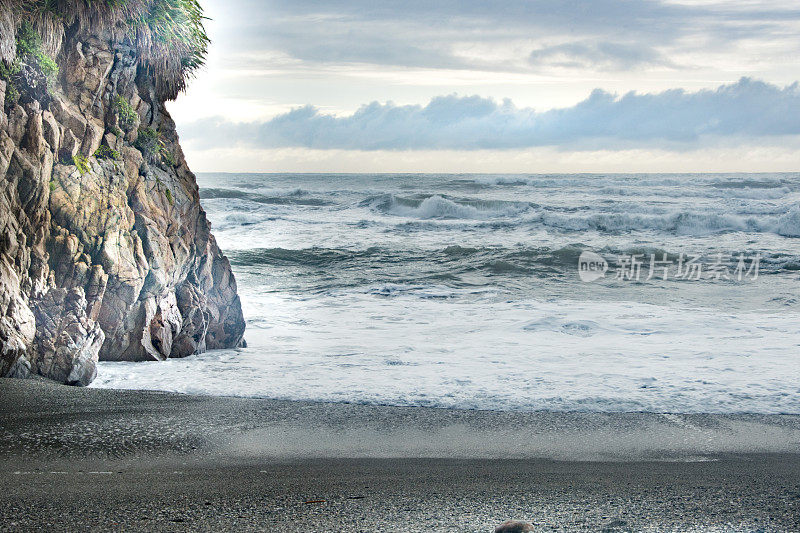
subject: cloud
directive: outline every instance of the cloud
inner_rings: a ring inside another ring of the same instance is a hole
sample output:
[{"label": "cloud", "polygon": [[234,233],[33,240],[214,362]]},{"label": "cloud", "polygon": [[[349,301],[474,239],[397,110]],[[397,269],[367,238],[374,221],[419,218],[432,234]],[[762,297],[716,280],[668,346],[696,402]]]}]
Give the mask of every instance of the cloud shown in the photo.
[{"label": "cloud", "polygon": [[[236,50],[257,50],[311,64],[371,64],[380,66],[521,71],[541,68],[541,60],[563,55],[573,58],[560,62],[560,67],[631,70],[657,63],[678,66],[681,52],[708,51],[731,55],[736,44],[771,43],[774,56],[785,55],[787,46],[796,51],[799,45],[787,37],[795,35],[800,24],[800,9],[790,3],[682,3],[654,0],[484,0],[407,0],[403,2],[364,0],[334,0],[323,2],[308,0],[227,0],[223,7],[230,21],[219,40],[226,42],[232,56]],[[546,48],[545,42],[560,43]]]},{"label": "cloud", "polygon": [[576,42],[544,47],[534,50],[529,57],[530,64],[537,66],[552,66],[566,68],[600,68],[604,70],[628,70],[641,66],[659,65],[673,68],[675,65],[654,48],[635,44],[612,42]]},{"label": "cloud", "polygon": [[756,139],[769,143],[782,136],[800,135],[800,86],[796,83],[784,88],[744,77],[737,82],[709,90],[690,92],[678,89],[649,94],[629,93],[619,96],[597,89],[586,99],[571,107],[538,112],[530,108],[517,108],[509,99],[501,102],[482,97],[449,95],[433,98],[426,106],[371,102],[348,116],[336,116],[324,113],[314,106],[301,107],[263,122],[236,123],[220,118],[205,119],[182,125],[180,134],[194,149],[230,146],[261,148],[300,147],[325,150],[500,150],[547,146],[578,150],[617,150],[637,148],[655,148],[665,150],[688,150],[725,141],[739,142],[743,139]]}]

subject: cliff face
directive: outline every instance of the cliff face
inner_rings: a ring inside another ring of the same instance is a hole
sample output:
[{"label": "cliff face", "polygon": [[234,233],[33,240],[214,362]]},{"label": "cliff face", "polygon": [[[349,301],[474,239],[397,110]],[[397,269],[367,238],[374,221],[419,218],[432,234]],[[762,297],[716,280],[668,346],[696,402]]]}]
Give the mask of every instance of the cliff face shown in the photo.
[{"label": "cliff face", "polygon": [[95,377],[97,360],[159,360],[190,355],[207,349],[239,346],[243,341],[244,323],[235,283],[228,261],[219,250],[199,201],[198,186],[184,159],[174,125],[164,106],[163,78],[143,63],[141,49],[120,23],[107,25],[66,24],[56,39],[37,26],[41,46],[58,66],[58,73],[48,79],[46,60],[20,54],[19,32],[26,29],[23,16],[0,0],[0,55],[8,72],[12,62],[8,40],[17,39],[16,66],[0,85],[0,202],[0,375],[22,377],[32,372],[66,383],[87,385]]}]

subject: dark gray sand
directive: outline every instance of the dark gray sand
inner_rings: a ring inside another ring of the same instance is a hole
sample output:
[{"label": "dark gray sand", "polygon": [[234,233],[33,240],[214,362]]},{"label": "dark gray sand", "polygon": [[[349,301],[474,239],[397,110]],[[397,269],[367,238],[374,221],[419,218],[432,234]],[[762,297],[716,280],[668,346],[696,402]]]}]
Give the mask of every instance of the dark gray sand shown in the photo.
[{"label": "dark gray sand", "polygon": [[0,530],[251,531],[489,531],[508,518],[528,520],[540,531],[800,531],[800,416],[537,413],[505,413],[200,397],[144,392],[69,388],[44,382],[0,379]]}]

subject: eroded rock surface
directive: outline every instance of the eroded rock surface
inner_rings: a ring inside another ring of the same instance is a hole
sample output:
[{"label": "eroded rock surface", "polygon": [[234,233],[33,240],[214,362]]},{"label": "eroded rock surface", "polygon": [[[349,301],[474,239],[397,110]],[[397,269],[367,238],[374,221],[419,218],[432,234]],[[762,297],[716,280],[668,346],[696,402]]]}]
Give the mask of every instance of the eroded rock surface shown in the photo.
[{"label": "eroded rock surface", "polygon": [[[236,284],[228,262],[215,242],[200,204],[196,182],[183,157],[174,124],[156,92],[152,73],[140,67],[135,50],[120,36],[77,29],[67,33],[55,56],[60,68],[57,79],[48,89],[40,74],[26,65],[17,79],[20,96],[15,101],[4,98],[9,85],[0,80],[0,158],[0,375],[22,377],[32,372],[66,383],[86,385],[94,378],[96,360],[155,360],[186,356],[209,349],[241,345],[244,325]],[[156,150],[141,152],[135,139],[146,129],[156,132]],[[134,116],[121,116],[120,99],[134,111]]]}]

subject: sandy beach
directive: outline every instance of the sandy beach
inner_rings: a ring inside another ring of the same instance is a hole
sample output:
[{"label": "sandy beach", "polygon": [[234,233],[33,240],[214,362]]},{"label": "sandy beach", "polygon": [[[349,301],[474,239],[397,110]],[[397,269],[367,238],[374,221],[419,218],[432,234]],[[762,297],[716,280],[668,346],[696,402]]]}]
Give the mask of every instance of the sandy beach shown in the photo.
[{"label": "sandy beach", "polygon": [[41,381],[1,380],[0,467],[4,487],[0,499],[3,531],[47,530],[352,531],[487,531],[508,518],[528,520],[540,531],[709,531],[797,531],[800,524],[800,416],[549,413],[519,413],[311,403],[72,388]]}]

